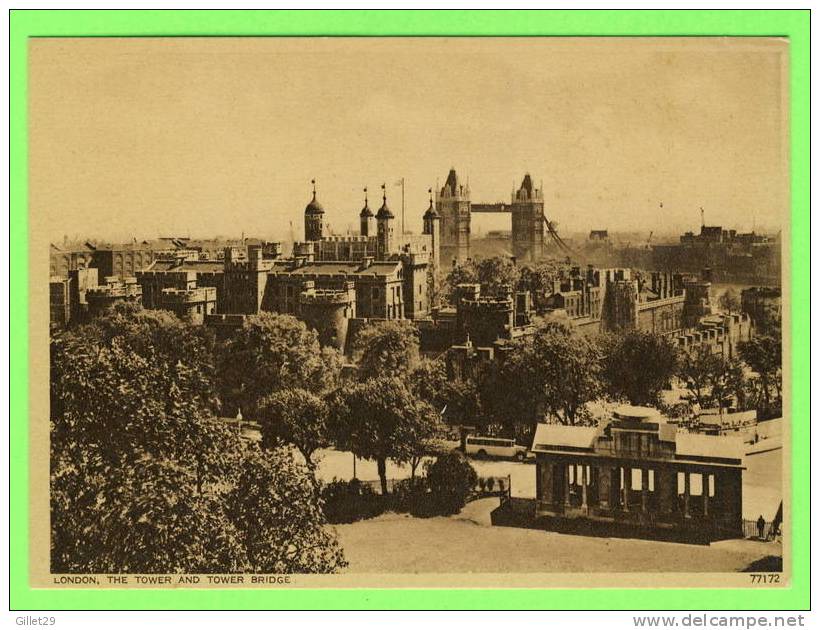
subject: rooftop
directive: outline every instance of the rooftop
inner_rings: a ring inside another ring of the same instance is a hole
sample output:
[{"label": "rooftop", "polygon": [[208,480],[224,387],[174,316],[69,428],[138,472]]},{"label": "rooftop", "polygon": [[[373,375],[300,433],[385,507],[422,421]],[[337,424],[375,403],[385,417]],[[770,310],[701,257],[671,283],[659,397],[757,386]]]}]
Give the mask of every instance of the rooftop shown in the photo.
[{"label": "rooftop", "polygon": [[184,260],[181,264],[177,264],[175,260],[156,260],[143,270],[148,272],[155,271],[161,272],[174,271],[184,272],[187,271],[194,271],[204,273],[222,272],[224,269],[224,262],[211,260]]},{"label": "rooftop", "polygon": [[[536,453],[577,452],[593,455],[634,459],[695,460],[700,462],[724,465],[742,465],[745,449],[743,440],[737,437],[721,436],[687,433],[670,423],[655,409],[646,407],[624,406],[615,410],[611,421],[595,427],[584,427],[553,424],[539,424],[536,429],[531,450]],[[654,440],[637,451],[625,446],[628,442],[613,440],[615,434],[631,433],[655,435]]]},{"label": "rooftop", "polygon": [[401,268],[402,262],[396,259],[395,261],[374,261],[365,267],[362,261],[325,261],[307,262],[300,266],[293,268],[277,265],[277,269],[270,273],[278,273],[292,275],[302,275],[306,276],[317,275],[355,275],[359,276],[376,275],[387,276],[395,273]]}]

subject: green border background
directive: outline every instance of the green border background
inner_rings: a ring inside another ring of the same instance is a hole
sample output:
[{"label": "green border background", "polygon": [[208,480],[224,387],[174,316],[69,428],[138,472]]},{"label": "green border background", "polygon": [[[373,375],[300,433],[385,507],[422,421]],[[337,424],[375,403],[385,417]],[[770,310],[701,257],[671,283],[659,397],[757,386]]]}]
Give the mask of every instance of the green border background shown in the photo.
[{"label": "green border background", "polygon": [[[13,10],[10,14],[10,305],[10,460],[10,606],[12,610],[109,609],[469,609],[741,609],[772,610],[809,609],[809,375],[809,79],[810,12],[806,10],[557,10],[553,11],[375,10],[362,11],[150,10]],[[780,36],[790,39],[791,76],[792,288],[793,449],[792,548],[793,566],[792,587],[785,589],[504,589],[194,590],[99,590],[31,589],[28,584],[28,341],[27,120],[27,38],[39,36],[174,36],[420,35],[483,36]]]}]

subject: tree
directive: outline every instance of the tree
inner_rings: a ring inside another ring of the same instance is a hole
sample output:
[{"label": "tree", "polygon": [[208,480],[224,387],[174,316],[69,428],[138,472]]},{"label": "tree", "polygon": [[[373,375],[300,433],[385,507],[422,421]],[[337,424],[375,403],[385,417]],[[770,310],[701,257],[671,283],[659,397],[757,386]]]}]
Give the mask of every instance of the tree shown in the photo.
[{"label": "tree", "polygon": [[501,425],[503,434],[511,438],[523,437],[532,433],[535,425],[543,416],[544,406],[543,399],[543,384],[537,379],[532,381],[530,374],[532,356],[524,350],[529,344],[524,342],[515,344],[514,349],[501,360],[490,365],[476,385],[480,398],[478,422],[486,430],[492,422]]},{"label": "tree", "polygon": [[452,305],[456,299],[456,291],[459,284],[480,284],[482,292],[487,295],[500,295],[502,288],[508,286],[514,291],[519,284],[522,273],[510,257],[502,256],[493,257],[475,260],[471,259],[455,264],[447,274],[443,289],[444,298]]},{"label": "tree", "polygon": [[639,330],[634,330],[618,335],[606,335],[601,337],[601,345],[603,349],[602,376],[608,393],[615,398],[625,398],[633,405],[656,405],[661,391],[669,382],[677,370],[677,350],[666,338]]},{"label": "tree", "polygon": [[762,393],[766,410],[770,409],[772,401],[771,397],[773,388],[778,399],[782,397],[780,376],[782,368],[782,345],[779,335],[762,335],[757,336],[746,342],[739,342],[738,347],[739,357],[755,372],[759,375]]},{"label": "tree", "polygon": [[299,387],[318,394],[334,387],[341,371],[341,357],[335,349],[320,346],[318,334],[293,316],[263,312],[246,318],[243,326],[219,349],[218,382],[223,400],[223,415],[234,416],[240,408],[246,417],[256,417],[259,403],[265,397],[278,390]]},{"label": "tree", "polygon": [[456,291],[459,284],[474,284],[479,282],[477,270],[473,259],[468,260],[454,264],[451,269],[447,272],[442,288],[442,298],[449,304],[454,304],[457,296]]},{"label": "tree", "polygon": [[[207,332],[163,312],[115,309],[94,320],[93,324],[60,334],[53,339],[51,359],[51,567],[56,572],[115,573],[203,573],[256,571],[259,567],[251,562],[241,531],[268,526],[286,512],[288,519],[310,519],[313,508],[280,493],[258,505],[254,519],[236,522],[228,510],[226,495],[241,481],[238,474],[246,456],[245,443],[214,414],[211,343]],[[297,558],[327,551],[325,540],[298,539],[268,553]],[[280,484],[300,484],[304,474],[287,467],[277,471]]]},{"label": "tree", "polygon": [[742,365],[737,358],[728,359],[721,357],[720,361],[715,362],[714,371],[710,376],[713,400],[718,404],[719,413],[722,414],[723,409],[730,406],[733,398],[737,400],[739,406],[743,406],[745,395],[745,379]]},{"label": "tree", "polygon": [[475,264],[477,278],[482,288],[482,293],[493,296],[500,295],[503,289],[508,288],[514,291],[519,284],[520,272],[518,268],[511,258],[507,257],[496,256],[491,258],[481,259]]},{"label": "tree", "polygon": [[711,352],[709,347],[699,347],[691,352],[684,353],[679,364],[677,376],[694,397],[696,403],[702,408],[707,407],[712,400],[711,387],[713,375],[720,370],[721,357]]},{"label": "tree", "polygon": [[340,448],[351,451],[358,457],[376,461],[383,495],[387,493],[386,461],[390,459],[398,463],[408,463],[422,453],[427,440],[435,434],[437,427],[437,414],[431,406],[412,394],[404,380],[394,377],[378,376],[363,382],[343,385],[333,396],[329,404],[336,444]]},{"label": "tree", "polygon": [[52,342],[51,369],[52,430],[51,441],[54,452],[81,458],[76,449],[92,450],[99,458],[99,466],[125,466],[144,455],[187,461],[194,465],[198,489],[229,471],[238,447],[226,448],[225,443],[233,443],[226,426],[213,416],[218,402],[213,395],[212,340],[197,327],[185,323],[168,312],[114,309],[94,320],[92,325],[80,327],[57,337]]},{"label": "tree", "polygon": [[476,377],[462,377],[449,380],[445,383],[442,392],[442,398],[446,401],[444,415],[447,423],[454,426],[465,425],[484,426],[486,422],[482,400],[482,388],[480,382]]},{"label": "tree", "polygon": [[707,347],[702,347],[692,352],[684,354],[678,369],[678,376],[702,408],[712,404],[717,404],[720,413],[730,402],[731,396],[736,396],[742,400],[745,381],[742,367],[736,359],[727,359],[722,354],[714,353]]},{"label": "tree", "polygon": [[431,497],[441,514],[454,514],[460,511],[464,506],[468,497],[478,482],[477,473],[462,452],[456,451],[438,456],[434,462],[428,462],[425,466],[426,479],[431,493]]},{"label": "tree", "polygon": [[423,359],[416,367],[410,375],[410,384],[411,390],[414,394],[440,411],[447,405],[447,397],[445,391],[448,381],[445,362],[441,358],[433,359]]},{"label": "tree", "polygon": [[238,532],[247,556],[251,571],[259,573],[332,573],[347,565],[335,533],[327,527],[320,499],[320,487],[309,470],[295,462],[291,454],[283,449],[263,451],[251,448],[243,460],[237,483],[227,496],[227,510]]},{"label": "tree", "polygon": [[296,388],[275,392],[260,402],[260,414],[262,441],[262,447],[268,449],[276,448],[284,442],[294,445],[300,452],[311,470],[316,466],[312,456],[316,450],[330,446],[331,442],[328,425],[328,411],[326,402],[320,397],[304,389]]},{"label": "tree", "polygon": [[354,358],[358,365],[358,376],[362,381],[383,376],[408,376],[418,365],[420,360],[418,330],[414,324],[407,320],[388,320],[370,323],[360,331],[354,342]]},{"label": "tree", "polygon": [[574,332],[570,328],[547,323],[530,336],[517,343],[511,354],[518,355],[506,370],[505,385],[511,389],[501,393],[503,404],[514,397],[531,409],[541,409],[555,417],[563,424],[574,425],[580,421],[586,403],[596,398],[600,393],[600,351],[588,337]]},{"label": "tree", "polygon": [[52,571],[60,573],[241,573],[250,570],[243,546],[239,542],[236,529],[227,517],[218,498],[211,494],[201,494],[191,491],[196,481],[190,469],[168,460],[144,456],[125,467],[87,465],[82,467],[59,456],[52,469],[51,493],[52,499]]},{"label": "tree", "polygon": [[530,292],[537,312],[542,313],[545,308],[545,300],[547,296],[552,294],[554,281],[559,278],[562,271],[566,269],[568,265],[557,260],[546,260],[535,263],[521,265],[520,274],[517,290]]},{"label": "tree", "polygon": [[731,313],[739,313],[741,310],[741,301],[739,293],[733,288],[729,287],[722,293],[718,299],[718,304],[721,310]]}]

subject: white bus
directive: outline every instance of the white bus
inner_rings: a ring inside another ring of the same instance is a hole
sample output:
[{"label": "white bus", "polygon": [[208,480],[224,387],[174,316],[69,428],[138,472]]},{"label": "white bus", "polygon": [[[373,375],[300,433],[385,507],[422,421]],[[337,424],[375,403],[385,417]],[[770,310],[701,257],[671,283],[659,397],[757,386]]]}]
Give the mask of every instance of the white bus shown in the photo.
[{"label": "white bus", "polygon": [[465,448],[465,454],[479,458],[486,458],[490,457],[514,459],[518,461],[524,461],[527,456],[527,447],[518,445],[511,439],[468,435],[466,439]]}]

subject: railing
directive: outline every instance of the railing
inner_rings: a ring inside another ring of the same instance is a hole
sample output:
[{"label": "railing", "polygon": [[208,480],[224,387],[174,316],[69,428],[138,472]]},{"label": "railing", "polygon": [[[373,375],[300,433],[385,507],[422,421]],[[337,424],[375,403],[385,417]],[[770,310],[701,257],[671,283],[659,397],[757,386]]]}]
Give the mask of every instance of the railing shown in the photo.
[{"label": "railing", "polygon": [[493,476],[479,477],[473,491],[475,498],[481,498],[490,496],[511,497],[511,475],[504,476]]},{"label": "railing", "polygon": [[763,536],[761,537],[757,521],[743,519],[743,537],[769,541],[774,540],[778,532],[773,532],[772,527],[773,523],[770,521],[765,521],[763,528]]},{"label": "railing", "polygon": [[[471,495],[468,500],[474,500],[489,497],[500,497],[502,502],[511,496],[511,475],[504,476],[494,476],[480,477],[473,489]],[[408,486],[414,483],[419,484],[424,483],[424,478],[418,475],[414,478],[394,479],[395,478],[387,479],[387,489],[389,493],[393,493],[398,486]],[[375,492],[379,494],[382,492],[381,480],[376,480],[358,480],[361,485],[368,486]]]},{"label": "railing", "polygon": [[[379,495],[382,491],[381,480],[358,480],[359,484],[364,486],[368,486]],[[404,479],[387,479],[387,487],[388,493],[393,493],[396,487],[402,484],[410,484],[411,482],[410,478]],[[415,481],[417,482],[421,481],[421,477],[416,476]]]}]

